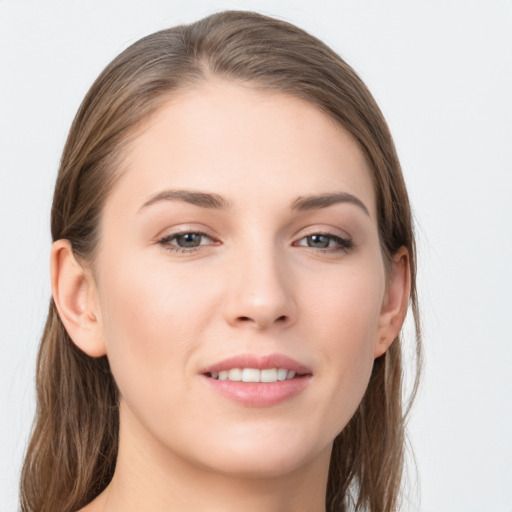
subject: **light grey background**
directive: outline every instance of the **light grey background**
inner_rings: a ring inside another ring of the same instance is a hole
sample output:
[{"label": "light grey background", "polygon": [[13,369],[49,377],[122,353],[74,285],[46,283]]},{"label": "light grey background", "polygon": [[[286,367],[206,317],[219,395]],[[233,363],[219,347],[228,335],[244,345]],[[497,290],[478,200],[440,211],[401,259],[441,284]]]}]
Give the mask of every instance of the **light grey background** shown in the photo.
[{"label": "light grey background", "polygon": [[410,436],[418,468],[419,488],[416,483],[412,458],[409,490],[402,509],[406,512],[512,512],[512,332],[511,307],[512,277],[512,0],[434,0],[428,1],[299,0],[281,4],[260,0],[233,1],[119,0],[0,0],[0,330],[2,354],[0,361],[0,512],[16,511],[18,475],[34,409],[33,377],[36,352],[50,295],[48,271],[50,201],[59,158],[73,115],[93,79],[116,54],[140,37],[161,28],[195,20],[214,11],[229,8],[256,10],[292,21],[330,44],[359,72],[379,102],[394,135],[415,210],[420,246],[420,287],[423,312],[426,362],[423,386],[410,420]]}]

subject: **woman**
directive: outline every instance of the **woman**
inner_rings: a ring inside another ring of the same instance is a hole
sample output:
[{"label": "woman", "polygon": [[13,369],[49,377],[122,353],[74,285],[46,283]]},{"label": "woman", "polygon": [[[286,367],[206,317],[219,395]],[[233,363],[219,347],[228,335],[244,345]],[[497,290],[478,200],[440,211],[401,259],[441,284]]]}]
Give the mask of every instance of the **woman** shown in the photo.
[{"label": "woman", "polygon": [[397,510],[403,461],[404,413],[402,406],[400,330],[410,303],[416,323],[419,355],[419,328],[415,286],[415,252],[409,202],[391,137],[377,105],[354,71],[323,43],[290,24],[253,13],[223,12],[191,24],[153,34],[132,45],[107,66],[88,93],[74,121],[63,154],[52,207],[52,301],[39,355],[37,420],[22,474],[21,505],[23,511],[206,510],[350,510],[390,511]]}]

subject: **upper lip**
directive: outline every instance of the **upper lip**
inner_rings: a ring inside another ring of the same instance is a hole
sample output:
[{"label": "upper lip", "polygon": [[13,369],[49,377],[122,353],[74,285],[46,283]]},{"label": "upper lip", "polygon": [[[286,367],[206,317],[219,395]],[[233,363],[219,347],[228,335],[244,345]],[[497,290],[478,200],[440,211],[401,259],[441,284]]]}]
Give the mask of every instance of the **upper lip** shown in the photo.
[{"label": "upper lip", "polygon": [[285,368],[293,371],[300,375],[311,374],[311,370],[306,366],[291,358],[282,354],[276,353],[262,356],[251,354],[242,354],[230,357],[204,368],[200,373],[205,374],[229,370],[235,368],[252,368],[256,369]]}]

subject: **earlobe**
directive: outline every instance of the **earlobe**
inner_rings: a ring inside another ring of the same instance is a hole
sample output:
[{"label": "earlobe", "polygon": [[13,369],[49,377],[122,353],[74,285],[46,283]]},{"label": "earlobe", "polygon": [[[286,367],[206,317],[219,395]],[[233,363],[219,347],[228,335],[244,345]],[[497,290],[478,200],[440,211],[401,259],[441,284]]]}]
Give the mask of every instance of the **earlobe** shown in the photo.
[{"label": "earlobe", "polygon": [[374,356],[379,357],[386,351],[398,335],[402,327],[407,311],[410,296],[411,280],[409,258],[409,253],[405,247],[401,247],[394,255],[383,302],[379,322],[379,327],[378,338],[376,343]]},{"label": "earlobe", "polygon": [[72,341],[84,352],[92,357],[99,357],[105,355],[106,351],[101,331],[101,327],[98,321],[98,305],[93,292],[94,285],[92,277],[75,259],[70,242],[66,240],[57,240],[52,244],[51,253],[51,282],[53,299],[61,320]]}]

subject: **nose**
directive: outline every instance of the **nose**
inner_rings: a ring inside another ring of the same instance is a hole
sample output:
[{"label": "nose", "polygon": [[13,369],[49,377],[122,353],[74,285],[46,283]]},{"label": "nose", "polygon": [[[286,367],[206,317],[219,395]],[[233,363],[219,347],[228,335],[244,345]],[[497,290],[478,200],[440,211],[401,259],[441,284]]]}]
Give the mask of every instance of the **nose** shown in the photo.
[{"label": "nose", "polygon": [[239,254],[229,270],[228,287],[224,309],[227,323],[235,327],[247,326],[259,330],[263,330],[278,326],[286,327],[291,325],[296,321],[297,308],[293,292],[293,281],[287,270],[286,261],[273,250],[260,248],[257,252]]}]

